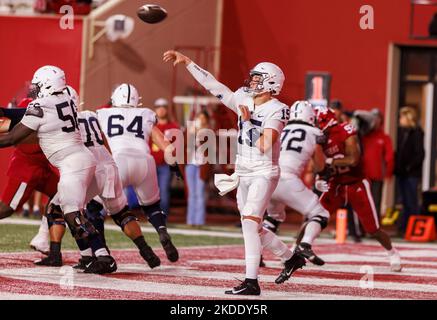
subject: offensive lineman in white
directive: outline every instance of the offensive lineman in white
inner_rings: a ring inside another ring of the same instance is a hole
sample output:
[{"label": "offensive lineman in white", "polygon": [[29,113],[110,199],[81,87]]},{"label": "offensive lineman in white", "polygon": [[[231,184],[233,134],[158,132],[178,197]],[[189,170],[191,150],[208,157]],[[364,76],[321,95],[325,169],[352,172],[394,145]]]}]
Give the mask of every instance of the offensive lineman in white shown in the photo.
[{"label": "offensive lineman in white", "polygon": [[312,249],[313,242],[327,225],[330,216],[328,211],[322,207],[316,194],[306,187],[301,179],[302,174],[309,161],[313,160],[315,172],[320,172],[324,169],[325,159],[323,151],[320,145],[325,139],[322,131],[315,126],[316,115],[312,105],[306,101],[296,101],[291,108],[290,120],[284,129],[281,138],[281,151],[279,161],[281,172],[280,180],[267,208],[267,216],[264,226],[270,221],[278,221],[283,222],[285,218],[285,207],[287,206],[299,212],[304,216],[306,221],[299,236],[293,257],[285,262],[285,267],[275,283],[281,283],[287,280],[295,270],[305,265],[305,258],[317,265],[323,265],[324,261],[315,255]]},{"label": "offensive lineman in white", "polygon": [[[142,257],[152,269],[160,265],[160,259],[147,244],[142,234],[140,226],[136,217],[129,209],[117,167],[110,150],[95,113],[91,111],[82,111],[78,113],[78,120],[84,145],[91,151],[97,161],[95,177],[87,190],[87,194],[86,203],[92,202],[92,205],[87,205],[87,217],[101,235],[104,243],[104,230],[103,219],[100,214],[103,208],[101,201],[108,213],[114,221],[122,230],[135,244],[138,248]],[[49,223],[51,240],[60,243],[65,230],[63,223],[62,216],[53,208],[47,215]],[[76,241],[79,247],[81,255],[79,262],[75,267],[77,269],[85,269],[88,264],[93,262],[96,258],[92,256],[92,251],[87,242],[80,239]],[[60,251],[54,252],[51,250],[48,257],[43,259],[36,264],[40,265],[57,266],[62,265],[62,257]],[[72,98],[76,105],[79,105],[79,98],[76,91],[72,87],[67,86],[67,92]],[[57,198],[51,203],[57,205]],[[96,200],[92,200],[95,196],[99,196]]]},{"label": "offensive lineman in white", "polygon": [[82,211],[85,206],[86,192],[94,176],[96,169],[96,161],[93,155],[83,144],[77,120],[76,106],[69,95],[64,91],[66,87],[65,73],[57,67],[51,66],[44,66],[36,71],[31,83],[39,88],[38,99],[29,104],[25,115],[19,124],[14,127],[9,133],[0,137],[0,148],[17,144],[32,133],[36,132],[41,148],[50,163],[60,171],[60,180],[58,186],[59,201],[66,221],[75,239],[86,239],[96,257],[96,261],[89,265],[85,272],[98,273],[113,273],[117,268],[115,261],[109,254],[101,240],[97,231],[94,227],[84,216]]},{"label": "offensive lineman in white", "polygon": [[[170,51],[164,52],[163,61],[168,62],[173,61],[174,66],[180,63],[185,64],[187,69],[197,81],[239,116],[239,124],[238,151],[235,172],[239,181],[237,193],[237,203],[242,219],[242,228],[245,246],[246,278],[241,284],[226,292],[226,294],[241,295],[260,295],[260,288],[258,282],[259,268],[262,246],[269,248],[276,238],[274,234],[267,230],[264,232],[262,228],[262,218],[269,202],[270,198],[278,183],[280,171],[278,163],[280,147],[280,135],[285,125],[288,121],[290,109],[273,96],[280,94],[285,78],[283,72],[279,67],[271,63],[259,63],[250,73],[250,78],[244,87],[235,92],[219,82],[208,72],[201,68],[187,57],[176,51]],[[285,261],[291,258],[291,252],[286,248],[281,252]]]},{"label": "offensive lineman in white", "polygon": [[162,151],[171,152],[173,147],[164,137],[161,131],[155,126],[157,122],[156,114],[148,108],[137,108],[139,103],[139,93],[132,84],[122,84],[114,90],[111,98],[113,107],[109,109],[102,109],[97,111],[98,119],[104,133],[107,138],[121,177],[123,187],[133,186],[144,214],[159,234],[159,238],[169,261],[176,262],[180,257],[167,231],[166,221],[167,217],[160,207],[160,196],[154,158],[150,154],[149,141],[151,137],[153,141]]}]

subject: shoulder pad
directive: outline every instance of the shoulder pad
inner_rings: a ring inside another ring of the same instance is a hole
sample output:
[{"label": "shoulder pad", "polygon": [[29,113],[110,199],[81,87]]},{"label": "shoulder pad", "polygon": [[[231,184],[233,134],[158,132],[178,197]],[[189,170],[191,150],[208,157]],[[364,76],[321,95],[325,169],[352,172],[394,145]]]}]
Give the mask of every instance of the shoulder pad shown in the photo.
[{"label": "shoulder pad", "polygon": [[44,114],[42,107],[38,102],[33,102],[29,104],[26,110],[26,111],[25,115],[34,116],[39,118],[43,118]]}]

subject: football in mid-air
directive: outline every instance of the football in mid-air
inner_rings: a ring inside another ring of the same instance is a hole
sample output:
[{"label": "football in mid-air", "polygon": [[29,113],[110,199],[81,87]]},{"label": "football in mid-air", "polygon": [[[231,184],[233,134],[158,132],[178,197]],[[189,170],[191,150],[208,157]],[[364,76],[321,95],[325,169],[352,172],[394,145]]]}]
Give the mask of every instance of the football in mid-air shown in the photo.
[{"label": "football in mid-air", "polygon": [[139,8],[137,12],[138,17],[143,21],[147,23],[152,24],[158,23],[164,20],[167,16],[167,12],[165,9],[158,5],[152,4],[146,4]]}]

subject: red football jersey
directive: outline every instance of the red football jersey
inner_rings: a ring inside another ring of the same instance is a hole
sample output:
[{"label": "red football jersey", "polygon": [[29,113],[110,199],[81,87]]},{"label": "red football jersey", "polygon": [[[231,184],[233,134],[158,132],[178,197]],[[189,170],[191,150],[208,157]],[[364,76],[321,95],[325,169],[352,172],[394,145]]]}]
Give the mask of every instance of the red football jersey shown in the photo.
[{"label": "red football jersey", "polygon": [[[37,157],[41,157],[41,155],[44,156],[44,155],[39,145],[40,144],[28,144],[24,143],[26,144],[20,144],[16,146],[16,150],[19,152],[16,152],[14,156],[18,157],[23,156],[30,156],[34,155]],[[20,102],[17,106],[17,107],[22,108],[27,108],[28,104],[33,101],[31,98],[25,98],[20,101]]]},{"label": "red football jersey", "polygon": [[[151,153],[155,160],[157,166],[165,164],[164,153],[164,152],[159,149],[153,142],[151,138],[150,141],[150,147]],[[179,129],[179,127],[177,123],[173,122],[169,122],[166,124],[156,124],[156,127],[161,130],[161,132],[165,135],[167,130],[175,129]]]},{"label": "red football jersey", "polygon": [[[324,152],[327,157],[336,159],[345,157],[345,142],[349,137],[357,135],[357,131],[353,125],[348,123],[343,123],[329,128],[327,142],[324,146]],[[362,181],[364,177],[361,160],[356,167],[335,167],[331,174],[330,182],[337,184],[350,184]]]}]

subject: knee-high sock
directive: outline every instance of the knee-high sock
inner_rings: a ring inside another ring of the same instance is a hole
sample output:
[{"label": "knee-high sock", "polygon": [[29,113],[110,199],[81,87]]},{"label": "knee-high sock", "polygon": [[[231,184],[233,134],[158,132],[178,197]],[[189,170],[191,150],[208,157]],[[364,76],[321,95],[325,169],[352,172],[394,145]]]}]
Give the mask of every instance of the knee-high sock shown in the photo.
[{"label": "knee-high sock", "polygon": [[261,254],[262,249],[260,236],[258,232],[259,225],[255,221],[246,219],[242,221],[242,228],[245,246],[246,275],[246,279],[257,279],[258,277]]},{"label": "knee-high sock", "polygon": [[312,221],[308,223],[305,229],[304,235],[301,242],[307,243],[311,245],[314,241],[319,235],[322,230],[320,223]]},{"label": "knee-high sock", "polygon": [[263,228],[261,234],[261,243],[263,248],[268,250],[272,252],[275,256],[279,257],[283,260],[287,260],[291,258],[292,254],[291,250],[287,247],[287,245],[278,238],[278,236],[271,231],[265,228]]}]

